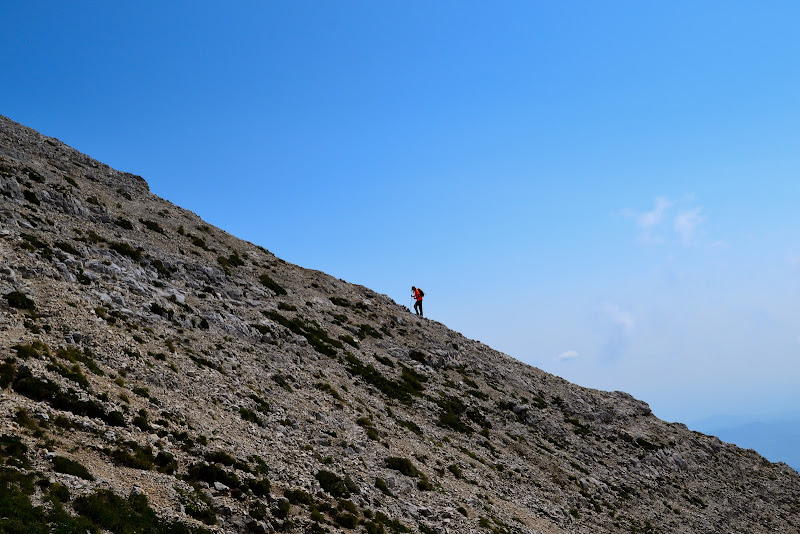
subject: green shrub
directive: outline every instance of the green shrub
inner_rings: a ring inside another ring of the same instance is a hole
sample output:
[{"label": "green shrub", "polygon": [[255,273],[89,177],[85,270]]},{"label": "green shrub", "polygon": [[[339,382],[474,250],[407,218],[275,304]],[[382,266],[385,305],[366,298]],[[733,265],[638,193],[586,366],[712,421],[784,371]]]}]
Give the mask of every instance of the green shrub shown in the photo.
[{"label": "green shrub", "polygon": [[287,291],[276,282],[266,273],[263,273],[259,278],[260,282],[266,287],[274,292],[277,296],[287,295]]},{"label": "green shrub", "polygon": [[339,297],[333,296],[328,299],[334,304],[341,307],[349,307],[351,306],[350,302],[346,299]]},{"label": "green shrub", "polygon": [[278,518],[283,519],[287,518],[291,510],[291,503],[286,499],[278,499],[276,506],[273,510],[273,514]]},{"label": "green shrub", "polygon": [[30,345],[15,345],[11,347],[16,351],[17,357],[24,360],[30,358],[39,358],[41,353],[50,355],[49,347],[43,343],[35,339]]},{"label": "green shrub", "polygon": [[388,457],[385,461],[386,467],[390,469],[395,470],[406,476],[414,478],[419,477],[421,474],[409,459],[398,457]]},{"label": "green shrub", "polygon": [[114,222],[116,225],[124,229],[129,230],[133,230],[133,224],[129,221],[121,218],[117,218]]},{"label": "green shrub", "polygon": [[265,426],[263,422],[259,416],[252,410],[244,407],[239,409],[239,413],[243,420],[256,424],[261,427]]},{"label": "green shrub", "polygon": [[314,386],[319,390],[327,392],[335,399],[341,402],[344,401],[340,394],[328,383],[318,383]]},{"label": "green shrub", "polygon": [[168,318],[171,321],[174,315],[174,310],[166,308],[162,306],[156,302],[152,302],[150,306],[150,311],[156,315]]},{"label": "green shrub", "polygon": [[77,364],[69,368],[66,367],[57,362],[52,363],[47,365],[47,369],[56,373],[78,384],[83,390],[89,390],[89,383],[87,378],[83,373]]},{"label": "green shrub", "polygon": [[84,466],[78,462],[61,456],[55,456],[53,459],[53,467],[56,472],[72,475],[90,481],[94,481],[94,478]]},{"label": "green shrub", "polygon": [[284,492],[284,497],[292,504],[299,504],[310,505],[313,503],[313,499],[311,495],[307,492],[303,490],[299,489],[286,489]]},{"label": "green shrub", "polygon": [[136,469],[147,471],[153,469],[155,462],[152,449],[149,445],[143,447],[132,441],[128,441],[124,443],[124,448],[117,449],[111,453],[111,459],[114,464]]},{"label": "green shrub", "polygon": [[[117,534],[151,533],[156,534],[176,534],[207,533],[206,529],[191,527],[174,520],[160,519],[151,508],[145,495],[132,493],[127,499],[123,499],[109,490],[99,490],[90,495],[77,497],[74,502],[74,509],[81,515],[86,517],[99,527]],[[70,532],[80,532],[78,529]]]},{"label": "green shrub", "polygon": [[4,297],[7,301],[9,306],[13,308],[32,311],[36,309],[34,301],[30,299],[23,293],[19,291],[13,291],[4,295]]},{"label": "green shrub", "polygon": [[424,353],[420,351],[416,350],[411,350],[409,353],[409,358],[424,364],[427,364],[426,357]]},{"label": "green shrub", "polygon": [[158,273],[162,278],[171,278],[172,274],[170,270],[166,268],[161,260],[155,259],[150,259],[150,264]]},{"label": "green shrub", "polygon": [[228,257],[220,256],[216,259],[220,265],[227,274],[229,274],[231,268],[245,265],[245,261],[240,258],[236,252],[234,252]]},{"label": "green shrub", "polygon": [[29,461],[27,456],[28,448],[20,439],[18,436],[6,435],[0,436],[0,465],[8,465],[21,468],[25,468],[29,467]]},{"label": "green shrub", "polygon": [[358,524],[358,517],[351,513],[347,512],[336,515],[335,519],[335,523],[345,528],[351,529],[355,528]]},{"label": "green shrub", "polygon": [[410,404],[415,396],[419,396],[423,388],[421,381],[428,379],[408,368],[403,367],[400,380],[392,380],[385,377],[371,364],[365,365],[349,352],[346,357],[346,370],[352,375],[361,377],[366,382],[388,396],[406,404]]},{"label": "green shrub", "polygon": [[16,369],[11,358],[7,358],[0,366],[0,388],[5,389],[13,382],[16,371]]},{"label": "green shrub", "polygon": [[139,250],[126,243],[122,242],[110,243],[110,248],[114,251],[123,256],[129,257],[135,261],[140,261],[142,256],[141,250]]},{"label": "green shrub", "polygon": [[326,332],[315,323],[309,324],[300,317],[296,317],[291,319],[287,318],[275,311],[270,310],[263,312],[266,316],[297,334],[303,336],[316,351],[324,355],[333,357],[337,355],[337,349],[343,348],[342,342],[329,338]]},{"label": "green shrub", "polygon": [[75,347],[63,347],[56,350],[56,355],[60,358],[65,359],[73,363],[83,363],[93,374],[100,376],[104,376],[104,372],[99,367],[94,360],[93,355],[89,349],[82,351]]},{"label": "green shrub", "polygon": [[74,247],[70,243],[64,242],[60,242],[56,241],[58,242],[54,242],[54,246],[59,249],[75,256],[82,256],[80,252]]},{"label": "green shrub", "polygon": [[70,498],[70,494],[68,489],[62,484],[57,482],[50,485],[48,489],[48,493],[50,497],[56,499],[62,503],[68,502]]},{"label": "green shrub", "polygon": [[381,477],[376,477],[375,482],[375,487],[378,489],[384,494],[388,496],[394,496],[388,487],[384,479],[380,478]]},{"label": "green shrub", "polygon": [[146,220],[140,219],[140,221],[147,229],[161,234],[165,234],[163,229],[156,221]]},{"label": "green shrub", "polygon": [[463,476],[463,474],[461,470],[458,465],[454,464],[451,464],[448,468],[448,469],[457,479],[461,479]]},{"label": "green shrub", "polygon": [[253,400],[256,404],[256,409],[262,413],[267,414],[271,411],[269,403],[254,393],[249,395],[249,398]]},{"label": "green shrub", "polygon": [[248,480],[247,485],[252,493],[257,496],[262,497],[268,496],[270,492],[271,486],[270,481],[265,478],[261,478],[255,479]]},{"label": "green shrub", "polygon": [[335,498],[349,498],[351,494],[360,492],[357,486],[348,476],[342,478],[332,472],[324,470],[320,470],[316,475],[316,479],[318,480],[323,490]]},{"label": "green shrub", "polygon": [[57,384],[34,376],[28,368],[23,366],[18,368],[12,383],[12,388],[18,393],[32,400],[45,402],[55,409],[68,411],[77,415],[82,415],[93,418],[99,418],[111,424],[116,424],[117,418],[113,412],[106,414],[102,407],[93,400],[83,400],[73,390],[62,391]]},{"label": "green shrub", "polygon": [[198,463],[189,467],[187,471],[187,479],[194,481],[202,481],[212,485],[215,482],[219,482],[231,488],[238,488],[240,485],[240,480],[236,475],[225,470],[215,465],[211,465],[203,463]]},{"label": "green shrub", "polygon": [[40,205],[40,201],[35,193],[35,192],[27,189],[23,191],[23,195],[26,201],[36,205]]},{"label": "green shrub", "polygon": [[383,335],[378,331],[374,329],[371,325],[367,324],[361,324],[359,327],[359,331],[357,335],[360,339],[364,340],[367,336],[379,339],[383,339]]},{"label": "green shrub", "polygon": [[440,408],[438,425],[443,427],[448,428],[467,434],[470,434],[474,431],[470,425],[462,421],[461,417],[466,411],[466,407],[462,401],[456,397],[442,396],[436,401]]},{"label": "green shrub", "polygon": [[176,471],[177,467],[177,463],[173,454],[165,451],[159,451],[154,460],[154,464],[159,472],[168,474],[172,474]]}]

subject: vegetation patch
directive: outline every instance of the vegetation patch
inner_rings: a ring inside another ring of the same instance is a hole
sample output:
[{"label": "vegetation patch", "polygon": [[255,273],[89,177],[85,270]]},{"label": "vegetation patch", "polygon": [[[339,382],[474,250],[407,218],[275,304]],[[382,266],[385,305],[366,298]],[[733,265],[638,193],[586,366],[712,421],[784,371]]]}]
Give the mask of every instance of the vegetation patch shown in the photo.
[{"label": "vegetation patch", "polygon": [[18,393],[32,400],[46,403],[56,409],[70,412],[76,415],[81,415],[93,418],[99,418],[114,426],[124,426],[124,420],[119,412],[105,412],[101,405],[90,399],[84,400],[72,390],[62,391],[57,384],[34,376],[27,367],[23,366],[16,370],[12,382],[12,388]]},{"label": "vegetation patch", "polygon": [[238,488],[241,484],[239,478],[235,475],[216,465],[212,465],[205,463],[197,463],[190,466],[187,471],[187,480],[196,481],[202,481],[212,485],[216,482],[224,484],[230,488]]},{"label": "vegetation patch", "polygon": [[349,307],[351,306],[350,302],[347,299],[339,297],[333,296],[328,298],[330,301],[337,306],[344,307]]},{"label": "vegetation patch", "polygon": [[18,436],[6,435],[0,436],[0,465],[6,465],[21,468],[25,468],[29,467],[29,461],[27,456],[28,448],[21,440]]},{"label": "vegetation patch", "polygon": [[79,365],[76,364],[68,368],[56,361],[54,361],[47,365],[47,369],[56,373],[76,383],[84,390],[89,390],[89,383],[87,378],[81,370]]},{"label": "vegetation patch", "polygon": [[362,340],[369,336],[378,339],[382,339],[383,335],[379,331],[374,329],[371,325],[367,324],[361,324],[359,327],[359,331],[357,335]]},{"label": "vegetation patch", "polygon": [[161,226],[155,221],[147,220],[140,219],[140,221],[148,230],[162,234],[165,234],[165,232]]},{"label": "vegetation patch", "polygon": [[122,242],[116,242],[109,245],[111,249],[119,254],[130,258],[137,262],[141,260],[142,256],[141,250],[137,249],[126,243]]},{"label": "vegetation patch", "polygon": [[389,488],[385,480],[379,477],[376,477],[375,482],[375,487],[379,490],[385,495],[390,496],[394,496],[394,495]]},{"label": "vegetation patch", "polygon": [[31,204],[40,205],[40,201],[35,192],[27,189],[23,191],[23,197],[24,197],[26,201],[30,202]]},{"label": "vegetation patch", "polygon": [[364,381],[377,389],[387,396],[397,400],[406,404],[410,404],[415,396],[420,395],[423,388],[419,375],[412,370],[404,367],[400,380],[395,380],[389,379],[382,375],[372,364],[365,365],[353,355],[348,353],[346,357],[346,369],[351,375],[361,377]]},{"label": "vegetation patch", "polygon": [[151,507],[145,495],[133,493],[126,500],[107,490],[100,490],[88,496],[82,496],[75,499],[73,506],[78,513],[91,521],[96,527],[90,530],[97,532],[96,526],[116,534],[150,533],[155,534],[195,534],[208,533],[207,529],[191,527],[174,520],[160,519]]},{"label": "vegetation patch", "polygon": [[400,457],[389,457],[384,461],[387,468],[397,471],[406,476],[416,478],[422,474],[420,472],[409,459]]},{"label": "vegetation patch", "polygon": [[449,428],[456,431],[467,434],[471,434],[473,430],[471,426],[462,420],[462,416],[466,411],[466,407],[460,399],[450,396],[442,396],[436,401],[440,409],[438,425],[442,427]]},{"label": "vegetation patch", "polygon": [[143,447],[132,441],[128,441],[124,443],[124,447],[116,450],[111,453],[111,458],[114,464],[140,470],[152,470],[155,464],[155,459],[151,446],[145,446]]},{"label": "vegetation patch", "polygon": [[53,467],[56,472],[72,475],[90,481],[94,481],[94,478],[88,470],[83,465],[78,462],[62,456],[55,456],[53,459]]},{"label": "vegetation patch", "polygon": [[314,386],[319,390],[324,391],[328,393],[335,399],[340,402],[344,402],[344,401],[340,394],[328,383],[318,383]]},{"label": "vegetation patch", "polygon": [[239,409],[239,413],[243,420],[254,423],[259,426],[264,427],[265,425],[259,416],[252,410],[248,408],[243,407]]},{"label": "vegetation patch", "polygon": [[114,221],[116,225],[124,229],[129,230],[133,230],[133,224],[129,221],[125,219],[119,218]]},{"label": "vegetation patch", "polygon": [[219,256],[217,259],[218,264],[222,267],[226,274],[230,274],[232,268],[241,266],[245,265],[244,260],[240,258],[236,252],[233,252],[229,257]]},{"label": "vegetation patch", "polygon": [[65,242],[60,242],[56,241],[58,242],[54,242],[54,246],[59,249],[74,256],[82,257],[82,255],[76,248],[69,243]]},{"label": "vegetation patch", "polygon": [[278,296],[287,295],[287,291],[276,282],[266,273],[263,273],[259,278],[260,282],[266,287],[272,291]]},{"label": "vegetation patch", "polygon": [[290,319],[275,311],[270,310],[263,312],[266,316],[298,335],[303,336],[316,351],[324,355],[332,357],[337,356],[337,349],[342,349],[343,345],[341,341],[330,338],[327,333],[315,323],[308,323],[298,316]]},{"label": "vegetation patch", "polygon": [[42,353],[48,355],[50,354],[49,348],[43,343],[35,339],[31,344],[25,345],[15,345],[11,347],[16,351],[16,356],[23,360],[31,358],[40,358]]},{"label": "vegetation patch", "polygon": [[356,494],[360,493],[358,486],[352,480],[349,476],[341,477],[332,472],[325,470],[321,470],[316,474],[316,478],[320,484],[323,490],[335,498],[349,498],[352,494]]},{"label": "vegetation patch", "polygon": [[36,308],[34,301],[29,298],[23,293],[19,291],[13,291],[5,294],[4,296],[9,306],[13,308],[24,310],[34,311]]},{"label": "vegetation patch", "polygon": [[409,358],[415,361],[425,364],[427,364],[427,361],[426,356],[422,351],[416,350],[413,350],[409,351]]}]

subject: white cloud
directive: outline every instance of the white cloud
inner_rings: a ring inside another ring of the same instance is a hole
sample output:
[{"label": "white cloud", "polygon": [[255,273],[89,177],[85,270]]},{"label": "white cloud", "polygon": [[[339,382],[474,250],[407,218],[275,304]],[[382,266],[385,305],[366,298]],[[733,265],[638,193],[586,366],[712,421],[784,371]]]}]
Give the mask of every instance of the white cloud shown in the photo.
[{"label": "white cloud", "polygon": [[702,208],[694,208],[694,209],[681,212],[674,218],[674,229],[679,235],[683,244],[686,245],[693,242],[698,228],[706,219],[702,214]]},{"label": "white cloud", "polygon": [[611,323],[622,330],[627,335],[631,334],[635,325],[635,318],[633,314],[613,303],[606,303],[603,307],[603,311],[606,318],[610,320]]},{"label": "white cloud", "polygon": [[640,240],[646,243],[652,243],[661,241],[655,235],[657,229],[663,221],[666,213],[672,206],[675,203],[665,197],[656,197],[654,208],[650,211],[642,213],[633,212],[625,209],[624,213],[635,220],[636,224],[641,229]]},{"label": "white cloud", "polygon": [[556,359],[559,361],[564,361],[574,359],[579,357],[579,353],[577,351],[573,350],[568,350],[558,355]]},{"label": "white cloud", "polygon": [[[626,209],[621,212],[624,216],[633,220],[640,231],[639,240],[647,244],[654,244],[666,242],[677,236],[681,244],[686,245],[692,244],[700,233],[699,231],[706,219],[703,208],[696,205],[694,195],[687,195],[676,200],[661,196],[655,198],[653,207],[650,211],[642,212]],[[728,247],[723,241],[718,241],[712,246],[717,247]],[[673,226],[669,226],[671,220]]]},{"label": "white cloud", "polygon": [[649,231],[660,223],[663,219],[665,213],[674,203],[665,197],[659,197],[655,199],[655,205],[652,211],[643,213],[637,216],[636,220],[639,227],[645,231]]},{"label": "white cloud", "polygon": [[608,336],[601,354],[602,359],[609,362],[617,359],[626,353],[634,332],[636,321],[635,317],[632,313],[613,303],[606,303],[602,308],[603,317],[609,324]]}]

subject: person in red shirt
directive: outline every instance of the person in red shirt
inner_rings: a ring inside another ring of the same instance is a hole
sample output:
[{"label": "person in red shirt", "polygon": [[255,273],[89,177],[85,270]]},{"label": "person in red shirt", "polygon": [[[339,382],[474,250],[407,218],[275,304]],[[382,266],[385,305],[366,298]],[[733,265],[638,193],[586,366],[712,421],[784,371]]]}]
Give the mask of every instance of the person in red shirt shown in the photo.
[{"label": "person in red shirt", "polygon": [[422,301],[424,296],[424,292],[420,289],[412,286],[411,291],[412,289],[412,296],[415,300],[414,309],[416,314],[423,317],[422,305]]}]

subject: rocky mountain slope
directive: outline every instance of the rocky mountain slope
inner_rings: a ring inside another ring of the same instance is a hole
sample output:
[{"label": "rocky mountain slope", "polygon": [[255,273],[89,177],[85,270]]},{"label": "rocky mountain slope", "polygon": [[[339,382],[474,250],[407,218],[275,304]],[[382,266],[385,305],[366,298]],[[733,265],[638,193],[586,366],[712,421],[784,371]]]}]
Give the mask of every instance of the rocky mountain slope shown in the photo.
[{"label": "rocky mountain slope", "polygon": [[284,262],[261,247],[243,241],[203,222],[199,217],[151,194],[143,178],[112,169],[54,140],[0,116],[0,512],[0,532],[16,532],[144,532],[589,533],[800,532],[800,475],[789,467],[654,417],[646,404],[626,394],[585,389],[517,361],[430,320],[418,318],[383,294]]}]

